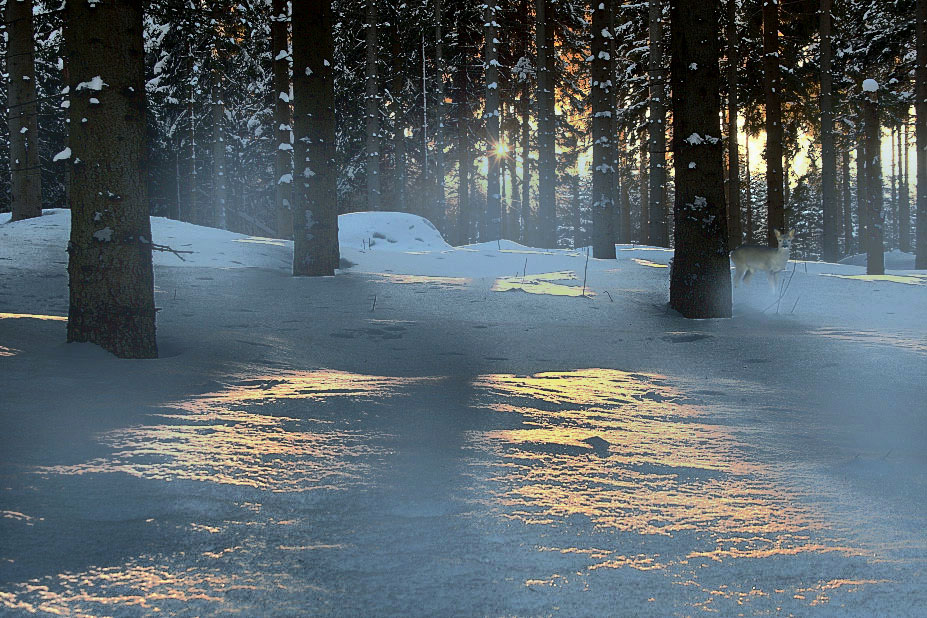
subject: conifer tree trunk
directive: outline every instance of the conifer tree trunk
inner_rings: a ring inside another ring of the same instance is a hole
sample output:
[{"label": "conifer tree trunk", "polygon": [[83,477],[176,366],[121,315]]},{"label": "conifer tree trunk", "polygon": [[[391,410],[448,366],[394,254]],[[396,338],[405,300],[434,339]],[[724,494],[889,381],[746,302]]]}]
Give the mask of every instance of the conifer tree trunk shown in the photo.
[{"label": "conifer tree trunk", "polygon": [[823,261],[834,262],[838,260],[838,243],[837,238],[838,208],[836,196],[836,154],[832,86],[833,82],[832,71],[831,18],[832,0],[821,0],[820,10],[821,82],[821,96],[820,100],[822,147],[821,151],[822,161],[823,253]]},{"label": "conifer tree trunk", "polygon": [[765,92],[767,144],[766,149],[767,181],[767,240],[770,247],[778,247],[778,242],[774,233],[775,229],[785,230],[784,174],[783,169],[783,134],[781,104],[781,84],[778,36],[779,26],[779,2],[765,1],[762,7],[764,67],[764,86]]},{"label": "conifer tree trunk", "polygon": [[446,112],[445,103],[444,62],[443,7],[442,0],[434,0],[435,44],[436,100],[436,126],[434,136],[436,187],[435,201],[431,215],[432,222],[441,230],[446,230],[446,195],[444,154],[445,156],[445,122]]},{"label": "conifer tree trunk", "polygon": [[272,0],[271,32],[273,61],[273,80],[275,100],[274,107],[274,128],[277,144],[275,152],[275,201],[276,229],[279,237],[288,238],[292,236],[292,194],[293,180],[292,141],[292,118],[290,102],[290,56],[288,46],[288,30],[289,18],[286,0]]},{"label": "conifer tree trunk", "polygon": [[[630,195],[631,175],[629,154],[625,151],[619,157],[620,165],[618,175],[620,179],[619,207],[618,211],[620,215],[618,228],[619,232],[617,236],[618,242],[624,244],[631,244],[631,214]],[[624,141],[627,143],[627,137]]]},{"label": "conifer tree trunk", "polygon": [[614,60],[609,51],[610,43],[613,35],[611,31],[613,0],[592,0],[589,7],[592,13],[591,74],[591,100],[593,152],[592,169],[592,189],[593,257],[600,259],[612,259],[616,258],[614,225],[615,151],[615,146],[612,140],[613,116],[615,112],[615,94],[612,79],[614,72]]},{"label": "conifer tree trunk", "polygon": [[731,283],[724,184],[723,147],[720,123],[720,87],[718,15],[720,11],[720,0],[678,0],[671,5],[672,58],[671,63],[671,80],[673,115],[673,146],[675,170],[675,251],[671,273],[670,306],[688,318],[731,317]]},{"label": "conifer tree trunk", "polygon": [[338,220],[335,156],[334,80],[333,71],[334,59],[331,4],[322,0],[307,1],[292,4],[293,52],[294,127],[295,147],[294,159],[295,181],[293,275],[298,276],[331,276],[339,265]]},{"label": "conifer tree trunk", "polygon": [[639,240],[640,244],[649,244],[649,198],[648,191],[649,187],[648,166],[648,144],[646,138],[642,137],[640,143],[639,168],[640,215],[640,236]]},{"label": "conifer tree trunk", "polygon": [[581,218],[581,207],[579,187],[579,175],[575,173],[570,176],[572,200],[573,226],[573,248],[576,249],[581,246],[581,237],[582,231]]},{"label": "conifer tree trunk", "polygon": [[745,163],[746,185],[745,205],[746,211],[746,219],[745,238],[744,243],[748,244],[754,241],[753,205],[752,196],[752,174],[750,164],[749,133],[745,137]]},{"label": "conifer tree trunk", "polygon": [[225,131],[225,105],[219,100],[215,100],[212,105],[212,117],[213,139],[212,143],[213,167],[213,187],[214,195],[213,213],[211,223],[221,229],[227,229],[227,213],[228,189],[227,158]]},{"label": "conifer tree trunk", "polygon": [[502,11],[497,0],[488,0],[484,8],[484,48],[486,95],[484,118],[486,133],[487,162],[488,166],[487,179],[487,200],[486,217],[487,223],[486,238],[481,240],[497,240],[501,238],[501,223],[502,219],[500,185],[501,162],[503,154],[496,150],[500,145],[500,106],[498,46],[496,17]]},{"label": "conifer tree trunk", "polygon": [[842,153],[841,162],[841,179],[842,187],[841,194],[843,205],[842,210],[843,214],[844,250],[845,255],[851,255],[855,252],[852,219],[851,193],[850,188],[850,166],[849,164],[850,154],[848,150],[844,149]]},{"label": "conifer tree trunk", "polygon": [[33,33],[33,0],[7,0],[4,17],[7,31],[8,112],[8,122],[10,146],[11,193],[11,216],[13,221],[42,216],[41,171],[39,157],[38,130],[38,105],[37,101]]},{"label": "conifer tree trunk", "polygon": [[365,98],[366,112],[366,163],[367,185],[367,210],[372,211],[377,211],[381,209],[380,146],[380,124],[378,72],[378,21],[377,0],[367,0],[366,21],[366,94]]},{"label": "conifer tree trunk", "polygon": [[144,3],[121,0],[102,0],[92,6],[85,2],[68,2],[65,11],[65,43],[69,69],[70,106],[69,111],[71,185],[70,189],[71,227],[68,268],[70,291],[67,337],[68,342],[92,342],[124,358],[152,358],[157,356],[151,237],[147,185],[144,60],[142,16]]},{"label": "conifer tree trunk", "polygon": [[531,182],[530,151],[530,89],[528,80],[525,80],[521,100],[521,124],[522,172],[521,223],[521,234],[520,239],[523,244],[530,245],[534,235],[532,231],[533,220],[531,216],[530,195]]},{"label": "conifer tree trunk", "polygon": [[740,188],[740,177],[738,135],[738,120],[737,73],[740,63],[736,23],[737,0],[727,0],[727,19],[726,28],[728,51],[727,79],[728,95],[728,217],[729,245],[735,248],[743,243],[741,223]]},{"label": "conifer tree trunk", "polygon": [[403,108],[403,96],[405,71],[402,54],[401,35],[399,23],[400,18],[397,8],[396,22],[392,30],[392,56],[393,64],[390,88],[391,101],[390,107],[394,121],[393,144],[394,165],[393,170],[393,202],[388,205],[388,209],[404,212],[411,212],[406,198],[407,171],[406,160],[405,114]]},{"label": "conifer tree trunk", "polygon": [[902,252],[911,252],[911,216],[910,207],[908,151],[909,147],[909,135],[907,122],[902,122],[903,130],[899,129],[899,151],[902,157],[899,163],[901,170],[899,188],[900,193],[899,202],[899,247]]},{"label": "conifer tree trunk", "polygon": [[[470,145],[470,124],[472,117],[469,98],[469,78],[466,64],[460,64],[454,75],[454,100],[457,118],[458,193],[457,245],[463,245],[469,243],[471,238],[471,226],[472,216],[470,202],[470,173],[472,165],[472,153]],[[464,26],[461,22],[458,14],[457,33],[457,44],[463,46]]]},{"label": "conifer tree trunk", "polygon": [[536,11],[537,66],[538,136],[538,171],[539,177],[537,227],[537,242],[540,247],[553,248],[557,245],[556,197],[556,155],[555,151],[556,135],[554,65],[554,37],[552,25],[549,21],[552,4],[551,0],[537,0]]},{"label": "conifer tree trunk", "polygon": [[898,176],[899,170],[898,163],[899,157],[896,153],[896,137],[898,134],[896,127],[892,127],[890,134],[890,147],[891,151],[890,172],[890,209],[893,225],[887,241],[890,249],[898,247],[897,241],[900,237],[899,198],[898,188],[900,180]]},{"label": "conifer tree trunk", "polygon": [[868,233],[867,183],[867,174],[865,168],[864,136],[859,134],[856,149],[855,165],[856,183],[856,202],[858,251],[861,253],[867,251]]},{"label": "conifer tree trunk", "polygon": [[927,0],[916,0],[916,33],[915,104],[916,181],[916,248],[915,269],[927,269]]},{"label": "conifer tree trunk", "polygon": [[648,126],[650,165],[650,182],[649,195],[650,203],[649,230],[650,241],[654,246],[669,247],[667,212],[665,199],[666,181],[666,130],[665,75],[663,51],[663,9],[662,0],[649,0],[649,106],[650,112]]},{"label": "conifer tree trunk", "polygon": [[877,92],[868,92],[862,104],[864,157],[863,165],[866,178],[865,207],[867,223],[866,227],[867,275],[884,275],[884,225],[882,209],[883,203],[883,189],[881,171],[881,128],[878,117]]}]

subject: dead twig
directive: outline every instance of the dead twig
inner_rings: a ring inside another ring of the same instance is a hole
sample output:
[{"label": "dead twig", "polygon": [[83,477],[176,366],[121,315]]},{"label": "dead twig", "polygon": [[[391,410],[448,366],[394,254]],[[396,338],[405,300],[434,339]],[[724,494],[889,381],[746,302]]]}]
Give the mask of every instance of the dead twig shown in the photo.
[{"label": "dead twig", "polygon": [[187,250],[176,250],[166,245],[162,245],[154,243],[151,243],[150,245],[153,251],[169,252],[172,253],[178,257],[182,261],[186,261],[181,254],[193,254],[195,251]]}]

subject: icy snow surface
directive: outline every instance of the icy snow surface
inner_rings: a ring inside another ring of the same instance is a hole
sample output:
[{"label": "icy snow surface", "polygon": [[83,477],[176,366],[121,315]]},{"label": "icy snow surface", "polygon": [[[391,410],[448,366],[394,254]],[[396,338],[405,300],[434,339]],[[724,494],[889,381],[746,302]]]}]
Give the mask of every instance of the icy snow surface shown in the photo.
[{"label": "icy snow surface", "polygon": [[340,217],[342,255],[351,266],[328,278],[290,278],[291,244],[154,218],[152,240],[192,254],[155,253],[160,360],[120,362],[92,345],[66,344],[68,212],[58,210],[34,220],[0,225],[0,613],[138,616],[172,612],[182,615],[689,615],[693,614],[922,615],[927,606],[925,377],[927,373],[927,272],[908,270],[889,273],[915,280],[863,280],[861,266],[791,262],[778,300],[761,276],[735,292],[732,320],[687,321],[666,309],[669,250],[619,245],[618,260],[588,260],[584,250],[538,250],[506,241],[452,248],[419,216],[365,212]]}]

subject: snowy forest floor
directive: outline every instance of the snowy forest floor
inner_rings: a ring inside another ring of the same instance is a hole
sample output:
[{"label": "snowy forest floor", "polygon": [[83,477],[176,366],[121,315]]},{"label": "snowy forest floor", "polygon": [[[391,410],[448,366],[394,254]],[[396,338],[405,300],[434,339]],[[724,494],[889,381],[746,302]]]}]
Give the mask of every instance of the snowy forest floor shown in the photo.
[{"label": "snowy forest floor", "polygon": [[542,251],[504,242],[450,249],[424,219],[391,212],[341,216],[343,269],[334,278],[289,277],[291,245],[153,218],[153,240],[194,254],[155,254],[160,360],[119,361],[92,345],[66,344],[68,212],[57,210],[35,220],[0,225],[0,614],[147,615],[160,611],[184,615],[415,614],[450,615],[689,615],[715,610],[723,614],[918,615],[927,607],[927,406],[927,272],[894,271],[892,280],[866,281],[859,266],[792,262],[780,303],[762,278],[734,291],[734,319],[689,322],[666,309],[668,250],[620,245],[617,261],[587,260],[585,251]]}]

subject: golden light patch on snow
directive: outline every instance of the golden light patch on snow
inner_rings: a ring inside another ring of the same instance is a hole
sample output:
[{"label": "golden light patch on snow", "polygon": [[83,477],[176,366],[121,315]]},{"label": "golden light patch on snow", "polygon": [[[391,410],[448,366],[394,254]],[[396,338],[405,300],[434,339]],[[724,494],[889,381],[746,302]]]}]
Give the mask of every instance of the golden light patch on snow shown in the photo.
[{"label": "golden light patch on snow", "polygon": [[38,314],[14,313],[0,313],[0,319],[32,319],[46,321],[60,321],[67,322],[67,316],[61,316]]},{"label": "golden light patch on snow", "polygon": [[584,289],[580,286],[572,285],[564,285],[556,282],[563,281],[577,281],[576,273],[572,271],[560,271],[548,273],[532,274],[523,276],[503,277],[497,278],[493,284],[491,290],[498,292],[518,290],[533,294],[543,294],[557,296],[579,297],[583,296],[590,297],[595,295],[588,287]]},{"label": "golden light patch on snow", "polygon": [[911,285],[927,285],[927,274],[895,275],[867,275],[845,275],[829,273],[818,273],[822,276],[844,279],[857,280],[872,282],[890,282]]},{"label": "golden light patch on snow", "polygon": [[[719,424],[659,375],[595,368],[571,371],[541,373],[525,376],[506,374],[481,375],[475,382],[477,405],[521,418],[516,428],[469,432],[471,448],[491,455],[480,475],[484,489],[491,497],[489,504],[500,517],[532,525],[555,525],[581,516],[589,519],[595,528],[647,537],[701,536],[698,548],[676,557],[645,553],[635,554],[605,549],[588,552],[592,563],[587,569],[622,568],[660,571],[691,560],[759,559],[808,554],[863,555],[862,549],[820,538],[826,525],[804,506],[792,489],[775,484],[773,474],[762,464],[751,461],[737,435],[727,424]],[[582,546],[558,551],[583,553]]]},{"label": "golden light patch on snow", "polygon": [[443,286],[461,287],[467,285],[472,281],[470,278],[460,277],[432,276],[406,274],[384,273],[370,273],[388,281],[389,283],[402,284],[431,284]]},{"label": "golden light patch on snow", "polygon": [[668,264],[663,264],[655,262],[641,258],[632,258],[632,262],[633,261],[641,265],[646,266],[657,268],[668,268]]},{"label": "golden light patch on snow", "polygon": [[827,327],[809,331],[809,334],[821,336],[827,338],[855,343],[890,346],[921,353],[927,353],[927,341],[920,334],[890,333],[868,330],[853,330]]},{"label": "golden light patch on snow", "polygon": [[0,345],[0,357],[10,357],[14,356],[20,352],[20,350]]},{"label": "golden light patch on snow", "polygon": [[247,238],[234,239],[234,242],[245,243],[268,245],[272,246],[283,247],[287,247],[287,242],[283,240],[261,237],[249,237]]},{"label": "golden light patch on snow", "polygon": [[348,398],[364,400],[393,396],[406,386],[436,379],[377,376],[323,369],[314,371],[287,371],[274,374],[236,376],[238,380],[221,390],[171,404],[171,411],[151,416],[164,421],[158,424],[135,426],[103,434],[99,439],[114,451],[111,455],[80,464],[37,468],[40,473],[75,474],[122,472],[136,477],[166,481],[185,480],[251,487],[277,492],[300,492],[324,489],[343,490],[352,485],[366,482],[371,458],[381,457],[385,451],[375,444],[383,441],[384,434],[355,428],[347,421],[343,423],[317,418],[297,418],[263,413],[261,407],[285,400],[305,400],[321,402],[335,398]]}]

